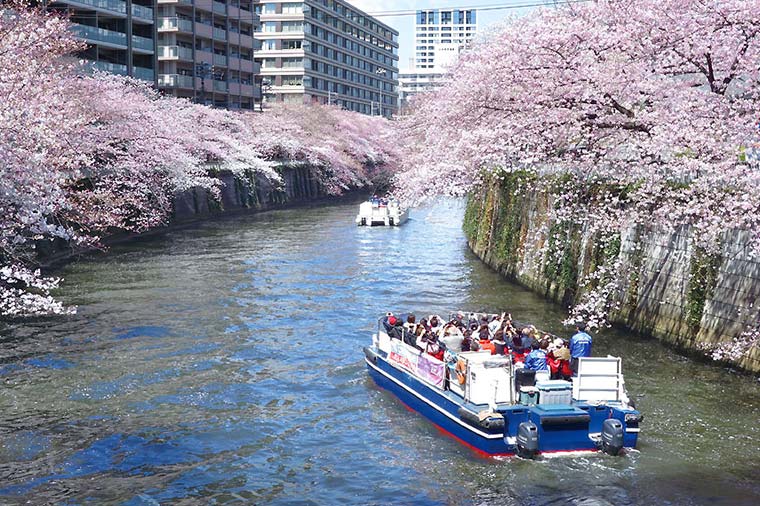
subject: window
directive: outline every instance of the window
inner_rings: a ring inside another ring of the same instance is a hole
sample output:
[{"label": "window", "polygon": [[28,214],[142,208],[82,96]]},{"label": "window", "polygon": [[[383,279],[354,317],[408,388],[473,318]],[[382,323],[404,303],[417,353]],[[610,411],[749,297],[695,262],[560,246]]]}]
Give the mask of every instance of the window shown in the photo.
[{"label": "window", "polygon": [[262,5],[262,8],[261,13],[264,14],[275,14],[276,12],[276,4],[272,3],[267,3]]},{"label": "window", "polygon": [[295,50],[302,49],[302,40],[283,40],[282,43],[282,49],[287,50]]},{"label": "window", "polygon": [[282,85],[285,86],[302,86],[303,84],[303,77],[301,76],[283,76],[282,81]]},{"label": "window", "polygon": [[276,23],[274,22],[268,21],[263,23],[262,24],[262,30],[263,32],[272,33],[277,31],[276,28]]},{"label": "window", "polygon": [[276,50],[276,41],[274,40],[266,40],[262,41],[262,49],[263,51],[272,50]]},{"label": "window", "polygon": [[283,58],[282,63],[282,67],[285,68],[299,68],[303,67],[303,59],[299,58]]},{"label": "window", "polygon": [[304,27],[302,22],[298,21],[286,21],[282,23],[282,32],[302,32]]},{"label": "window", "polygon": [[299,14],[303,12],[303,3],[282,3],[282,12],[285,14]]}]

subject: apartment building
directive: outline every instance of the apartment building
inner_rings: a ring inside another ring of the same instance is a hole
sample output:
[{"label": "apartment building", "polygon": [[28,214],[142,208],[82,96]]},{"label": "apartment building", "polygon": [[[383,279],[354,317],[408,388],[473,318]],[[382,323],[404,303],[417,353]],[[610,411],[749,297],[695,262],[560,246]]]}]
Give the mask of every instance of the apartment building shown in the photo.
[{"label": "apartment building", "polygon": [[254,51],[260,46],[253,36],[259,25],[259,17],[254,11],[251,0],[158,0],[157,31],[158,87],[167,94],[222,108],[252,110],[261,94],[254,79],[260,68],[254,59]]},{"label": "apartment building", "polygon": [[448,68],[455,61],[459,54],[475,37],[477,33],[477,12],[473,9],[466,10],[450,9],[417,10],[415,28],[415,69],[419,70],[430,69],[440,70]]},{"label": "apartment building", "polygon": [[456,61],[460,54],[473,40],[477,34],[477,15],[476,10],[445,9],[417,10],[415,28],[415,57],[410,63],[409,68],[401,71],[400,76],[399,107],[405,110],[414,95],[441,87],[445,84],[449,69]]},{"label": "apartment building", "polygon": [[389,116],[397,111],[398,89],[398,32],[342,0],[309,0],[301,2],[270,0],[255,1],[255,11],[261,15],[261,25],[255,36],[263,46],[254,54],[261,65],[261,84],[267,101],[331,104],[362,113]]},{"label": "apartment building", "polygon": [[152,82],[156,80],[155,50],[155,0],[57,0],[44,2],[47,8],[67,14],[73,23],[72,29],[77,36],[87,42],[87,48],[81,52],[77,56],[87,61],[89,69],[107,71],[115,74],[126,75]]}]

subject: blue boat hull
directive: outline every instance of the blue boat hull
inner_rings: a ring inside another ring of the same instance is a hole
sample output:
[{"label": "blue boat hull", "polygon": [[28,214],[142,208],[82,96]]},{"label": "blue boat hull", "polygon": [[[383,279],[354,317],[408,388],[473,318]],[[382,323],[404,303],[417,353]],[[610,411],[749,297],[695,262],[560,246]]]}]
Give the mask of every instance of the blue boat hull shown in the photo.
[{"label": "blue boat hull", "polygon": [[[637,442],[639,413],[635,410],[603,405],[597,406],[584,403],[575,403],[571,406],[546,405],[542,406],[500,405],[496,410],[504,417],[505,429],[496,431],[484,429],[460,416],[461,407],[475,413],[487,407],[469,404],[454,393],[429,386],[412,375],[389,364],[383,353],[371,348],[365,348],[366,361],[370,375],[377,385],[393,393],[407,406],[427,418],[443,431],[480,454],[491,456],[511,456],[517,454],[516,439],[521,422],[532,422],[538,427],[539,454],[571,452],[598,452],[598,436],[602,429],[602,423],[610,417],[621,421],[625,430],[624,447],[634,448]],[[626,414],[633,415],[626,423]]]}]

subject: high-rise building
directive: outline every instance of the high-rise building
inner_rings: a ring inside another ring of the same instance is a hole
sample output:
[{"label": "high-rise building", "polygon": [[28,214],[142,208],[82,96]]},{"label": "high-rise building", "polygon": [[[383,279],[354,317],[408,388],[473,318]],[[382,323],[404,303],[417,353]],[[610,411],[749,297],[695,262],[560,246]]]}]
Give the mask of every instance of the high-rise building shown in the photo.
[{"label": "high-rise building", "polygon": [[415,30],[415,69],[427,69],[444,70],[454,63],[459,54],[474,38],[477,32],[477,23],[476,10],[439,9],[417,11]]},{"label": "high-rise building", "polygon": [[261,29],[256,34],[256,38],[261,40],[262,46],[255,56],[261,64],[262,87],[267,101],[334,104],[360,113],[390,116],[396,111],[398,95],[398,32],[342,0],[309,0],[301,2],[273,0],[256,1],[256,12],[261,14]]},{"label": "high-rise building", "polygon": [[87,42],[87,48],[76,56],[87,61],[90,68],[122,75],[127,75],[152,82],[156,80],[155,49],[155,0],[57,0],[44,2],[49,9],[68,14],[73,25],[72,29],[77,36]]},{"label": "high-rise building", "polygon": [[476,10],[445,9],[417,10],[415,32],[415,56],[408,69],[402,70],[399,76],[400,85],[399,92],[399,106],[403,109],[409,102],[410,98],[421,92],[428,91],[444,85],[450,68],[456,61],[460,54],[473,40],[477,33],[477,15]]},{"label": "high-rise building", "polygon": [[157,22],[158,44],[158,87],[167,94],[191,99],[197,102],[230,109],[253,109],[260,92],[254,79],[260,68],[254,59],[254,51],[260,46],[254,37],[260,19],[254,11],[251,0],[157,0],[158,8]]}]

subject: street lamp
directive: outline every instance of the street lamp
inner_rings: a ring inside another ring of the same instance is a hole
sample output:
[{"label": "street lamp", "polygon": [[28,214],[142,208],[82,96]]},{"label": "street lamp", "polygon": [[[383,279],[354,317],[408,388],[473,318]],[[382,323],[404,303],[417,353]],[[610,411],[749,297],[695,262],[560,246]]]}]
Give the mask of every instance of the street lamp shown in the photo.
[{"label": "street lamp", "polygon": [[[380,93],[379,111],[381,116],[384,116],[383,103],[384,95],[383,97],[382,84],[381,82]],[[377,74],[387,75],[387,70],[383,68],[377,68],[375,72]]]},{"label": "street lamp", "polygon": [[212,75],[213,67],[210,63],[206,62],[202,62],[195,65],[195,70],[196,76],[201,78],[202,85],[202,89],[201,100],[204,105],[206,104],[205,80]]}]

